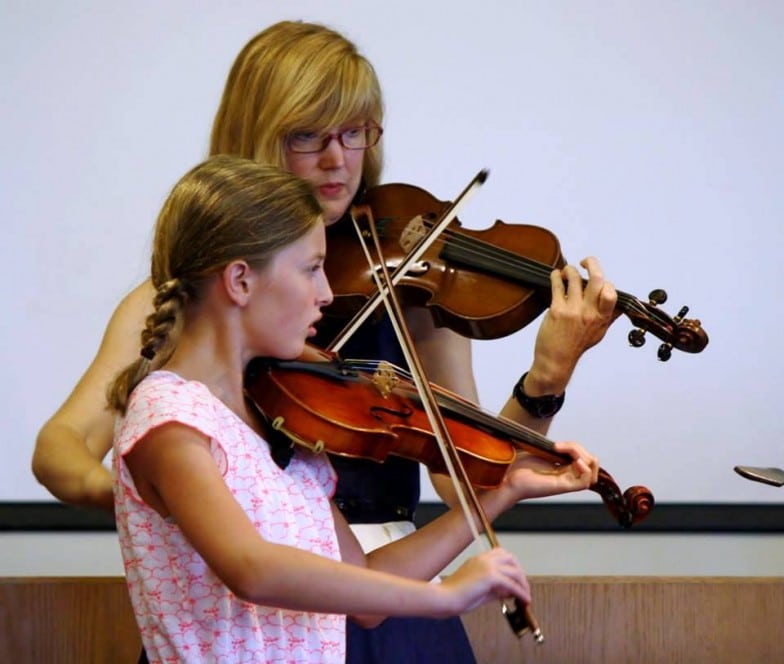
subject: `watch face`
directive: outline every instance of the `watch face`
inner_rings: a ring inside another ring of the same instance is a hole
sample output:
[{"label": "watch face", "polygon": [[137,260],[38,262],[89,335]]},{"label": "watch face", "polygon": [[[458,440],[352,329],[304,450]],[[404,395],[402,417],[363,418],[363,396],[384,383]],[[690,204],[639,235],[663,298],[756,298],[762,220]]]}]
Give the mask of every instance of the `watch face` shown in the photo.
[{"label": "watch face", "polygon": [[554,395],[547,395],[536,399],[535,399],[537,415],[542,418],[554,416],[560,409],[562,402],[560,398]]},{"label": "watch face", "polygon": [[531,415],[538,418],[546,418],[554,416],[561,408],[564,402],[565,394],[557,395],[545,395],[537,397],[531,397],[525,394],[523,387],[524,375],[517,384],[514,391],[514,395],[519,404]]}]

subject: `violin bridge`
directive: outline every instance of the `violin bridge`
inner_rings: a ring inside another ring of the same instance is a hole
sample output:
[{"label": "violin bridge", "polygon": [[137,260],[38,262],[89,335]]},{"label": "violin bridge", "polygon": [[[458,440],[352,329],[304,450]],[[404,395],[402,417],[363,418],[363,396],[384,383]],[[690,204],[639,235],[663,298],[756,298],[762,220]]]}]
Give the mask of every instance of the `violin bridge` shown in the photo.
[{"label": "violin bridge", "polygon": [[393,365],[387,362],[381,361],[378,365],[372,376],[372,381],[383,397],[386,398],[391,394],[399,381],[399,379]]},{"label": "violin bridge", "polygon": [[417,214],[405,227],[400,236],[399,243],[404,252],[409,253],[427,233],[422,216]]}]

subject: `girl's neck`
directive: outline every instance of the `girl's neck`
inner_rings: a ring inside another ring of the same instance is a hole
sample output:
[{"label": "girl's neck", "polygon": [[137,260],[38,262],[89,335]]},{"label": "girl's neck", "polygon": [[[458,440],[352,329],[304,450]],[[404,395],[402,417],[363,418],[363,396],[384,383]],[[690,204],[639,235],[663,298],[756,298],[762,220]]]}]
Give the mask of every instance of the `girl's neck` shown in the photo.
[{"label": "girl's neck", "polygon": [[190,326],[182,331],[175,350],[171,357],[162,368],[176,373],[186,380],[198,381],[206,386],[212,394],[222,401],[232,410],[245,420],[246,409],[243,388],[243,379],[244,365],[241,340],[235,338],[217,326],[210,325],[202,326]]}]

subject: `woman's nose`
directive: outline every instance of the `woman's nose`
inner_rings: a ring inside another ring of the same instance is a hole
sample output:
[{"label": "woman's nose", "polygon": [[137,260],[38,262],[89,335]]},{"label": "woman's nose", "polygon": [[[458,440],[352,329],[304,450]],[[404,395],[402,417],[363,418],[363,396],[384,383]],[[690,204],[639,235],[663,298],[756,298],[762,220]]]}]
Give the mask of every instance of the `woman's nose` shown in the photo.
[{"label": "woman's nose", "polygon": [[332,136],[324,149],[319,154],[319,161],[320,165],[331,168],[342,166],[345,159],[344,149],[341,145],[337,136]]}]

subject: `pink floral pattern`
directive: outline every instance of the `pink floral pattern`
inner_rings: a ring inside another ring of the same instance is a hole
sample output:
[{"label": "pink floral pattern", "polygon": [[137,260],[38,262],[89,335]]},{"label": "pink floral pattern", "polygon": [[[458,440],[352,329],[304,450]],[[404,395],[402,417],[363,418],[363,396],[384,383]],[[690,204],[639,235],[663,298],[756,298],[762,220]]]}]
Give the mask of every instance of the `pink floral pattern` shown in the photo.
[{"label": "pink floral pattern", "polygon": [[117,525],[131,599],[150,662],[257,662],[345,662],[345,616],[284,610],[250,604],[237,598],[213,573],[175,525],[150,508],[139,496],[123,458],[148,431],[167,422],[180,422],[205,434],[211,441],[211,453],[230,490],[264,539],[307,550],[335,560],[341,558],[329,504],[337,479],[328,459],[299,450],[284,471],[270,457],[268,445],[201,383],[186,380],[168,371],[153,372],[134,391],[125,417],[118,422],[114,444],[115,502]]}]

